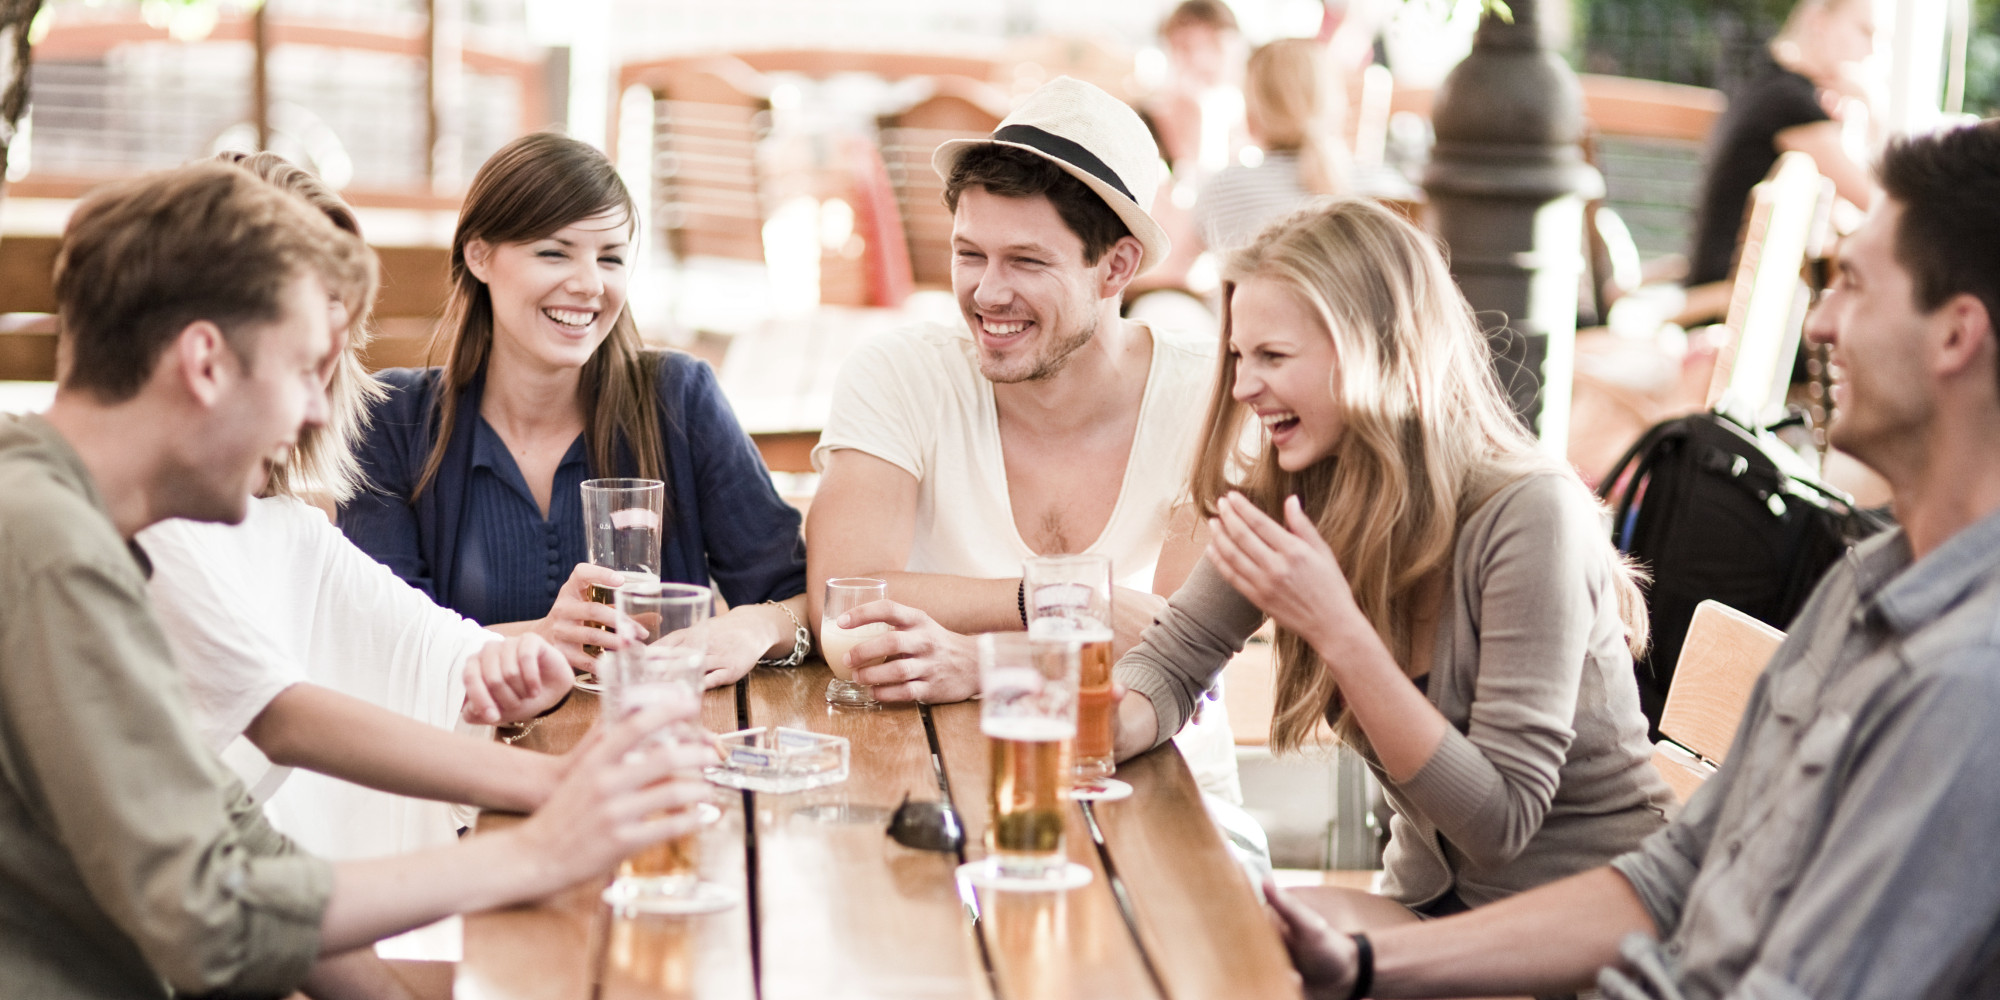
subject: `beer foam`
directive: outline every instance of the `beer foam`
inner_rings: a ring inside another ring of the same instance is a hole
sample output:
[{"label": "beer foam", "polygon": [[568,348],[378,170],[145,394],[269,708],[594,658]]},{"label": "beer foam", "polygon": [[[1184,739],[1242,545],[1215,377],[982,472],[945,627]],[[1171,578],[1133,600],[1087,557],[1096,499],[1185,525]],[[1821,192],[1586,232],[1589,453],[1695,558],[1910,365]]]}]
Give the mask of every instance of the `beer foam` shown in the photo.
[{"label": "beer foam", "polygon": [[1075,734],[1074,721],[1027,716],[1010,716],[997,718],[981,718],[981,732],[989,738],[1023,742],[1047,742],[1072,739]]},{"label": "beer foam", "polygon": [[1110,627],[1089,616],[1039,617],[1031,623],[1029,631],[1031,638],[1038,639],[1072,640],[1082,643],[1114,640],[1114,634]]},{"label": "beer foam", "polygon": [[612,511],[609,516],[614,528],[658,528],[660,524],[660,516],[649,509],[641,507]]}]

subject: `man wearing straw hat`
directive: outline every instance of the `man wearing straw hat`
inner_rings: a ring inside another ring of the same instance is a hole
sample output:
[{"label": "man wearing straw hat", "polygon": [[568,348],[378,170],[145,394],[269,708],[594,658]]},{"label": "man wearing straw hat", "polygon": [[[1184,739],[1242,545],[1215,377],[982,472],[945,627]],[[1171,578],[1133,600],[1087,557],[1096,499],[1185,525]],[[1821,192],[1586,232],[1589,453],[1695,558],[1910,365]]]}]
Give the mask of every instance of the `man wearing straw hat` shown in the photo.
[{"label": "man wearing straw hat", "polygon": [[[890,599],[854,612],[846,627],[882,621],[893,631],[854,647],[855,675],[885,701],[950,702],[973,696],[979,683],[970,634],[1025,628],[1020,563],[1033,555],[1104,553],[1114,561],[1116,652],[1130,648],[1200,553],[1189,529],[1170,530],[1215,369],[1212,341],[1171,335],[1119,317],[1125,287],[1168,255],[1169,239],[1147,212],[1163,172],[1156,145],[1135,111],[1097,87],[1063,76],[1036,90],[988,139],[946,141],[933,156],[953,218],[953,286],[965,327],[907,330],[873,340],[855,352],[840,374],[829,419],[812,459],[822,476],[807,529],[814,601],[829,578],[863,576],[888,580]],[[1233,755],[1224,712],[1210,709],[1181,742],[1207,789],[1236,800]]]}]

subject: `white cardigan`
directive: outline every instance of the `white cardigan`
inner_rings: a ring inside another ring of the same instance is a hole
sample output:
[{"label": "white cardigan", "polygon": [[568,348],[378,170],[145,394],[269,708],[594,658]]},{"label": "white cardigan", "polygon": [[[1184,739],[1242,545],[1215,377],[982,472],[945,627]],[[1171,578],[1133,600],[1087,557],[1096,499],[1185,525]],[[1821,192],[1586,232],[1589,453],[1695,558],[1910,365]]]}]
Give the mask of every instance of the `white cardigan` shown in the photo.
[{"label": "white cardigan", "polygon": [[149,590],[173,654],[183,671],[202,736],[257,793],[272,824],[312,852],[334,860],[387,855],[453,842],[458,825],[449,805],[380,793],[318,774],[273,767],[240,735],[277,694],[296,682],[312,682],[441,728],[455,728],[464,694],[459,669],[469,653],[500,637],[437,605],[354,546],[317,509],[294,498],[253,499],[247,518],[238,526],[170,520],[142,531],[136,540],[154,565]]}]

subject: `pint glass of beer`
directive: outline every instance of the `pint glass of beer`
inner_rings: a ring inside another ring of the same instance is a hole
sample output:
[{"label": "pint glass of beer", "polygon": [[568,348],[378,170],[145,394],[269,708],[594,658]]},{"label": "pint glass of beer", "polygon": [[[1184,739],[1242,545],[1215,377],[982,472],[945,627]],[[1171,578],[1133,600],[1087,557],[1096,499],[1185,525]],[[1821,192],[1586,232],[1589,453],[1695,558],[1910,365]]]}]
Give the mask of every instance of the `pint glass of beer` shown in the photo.
[{"label": "pint glass of beer", "polygon": [[1030,558],[1023,563],[1024,597],[1031,635],[1072,639],[1081,644],[1077,728],[1072,757],[1077,782],[1088,783],[1109,777],[1115,771],[1112,724],[1112,561],[1107,555],[1067,555]]},{"label": "pint glass of beer", "polygon": [[981,728],[989,743],[991,766],[987,864],[990,874],[1010,882],[1061,882],[1068,864],[1063,841],[1073,774],[1067,751],[1076,730],[1079,643],[1071,639],[1047,639],[1021,633],[989,633],[977,637],[982,687]]},{"label": "pint glass of beer", "polygon": [[822,654],[834,675],[825,690],[825,700],[831,704],[870,708],[878,704],[870,687],[853,682],[852,669],[847,662],[848,653],[859,643],[870,637],[888,632],[891,627],[886,623],[872,623],[844,629],[836,625],[840,616],[857,607],[886,598],[886,581],[870,578],[835,578],[827,582],[819,640]]},{"label": "pint glass of beer", "polygon": [[[661,560],[665,485],[659,480],[635,479],[593,479],[581,483],[582,514],[585,526],[586,558],[591,564],[620,572],[627,582],[658,582]],[[584,595],[593,603],[612,605],[614,588],[591,584]],[[594,656],[601,652],[597,647],[585,646],[586,653]]]},{"label": "pint glass of beer", "polygon": [[[613,599],[618,612],[618,632],[629,641],[601,661],[606,665],[604,710],[611,721],[660,703],[697,704],[702,695],[705,649],[673,635],[710,617],[713,599],[709,588],[674,583],[642,582],[618,587]],[[646,849],[626,860],[604,898],[616,908],[630,912],[673,913],[705,912],[733,904],[733,894],[726,888],[700,879],[700,829]],[[664,742],[706,741],[697,717],[692,717],[661,730],[654,738]]]}]

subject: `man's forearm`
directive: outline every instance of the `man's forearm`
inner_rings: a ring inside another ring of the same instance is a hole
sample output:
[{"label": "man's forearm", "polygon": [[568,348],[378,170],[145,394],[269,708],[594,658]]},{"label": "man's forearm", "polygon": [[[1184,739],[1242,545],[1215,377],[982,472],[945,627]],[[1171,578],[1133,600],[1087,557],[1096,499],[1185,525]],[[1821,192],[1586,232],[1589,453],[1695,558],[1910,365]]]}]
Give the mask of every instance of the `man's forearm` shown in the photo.
[{"label": "man's forearm", "polygon": [[321,923],[321,953],[326,954],[350,950],[454,914],[476,912],[544,896],[563,888],[569,882],[520,844],[519,827],[465,838],[455,845],[390,857],[336,863],[334,871],[333,891]]},{"label": "man's forearm", "polygon": [[884,572],[873,575],[888,582],[889,599],[924,612],[945,628],[963,635],[1009,630],[1018,631],[1022,628],[1019,607],[1019,579],[980,579],[947,575],[900,572]]},{"label": "man's forearm", "polygon": [[1599,969],[1617,961],[1619,943],[1629,932],[1658,933],[1649,914],[1625,877],[1604,866],[1457,916],[1387,929],[1369,935],[1375,951],[1374,997],[1471,996],[1562,993],[1591,987]]},{"label": "man's forearm", "polygon": [[280,693],[253,722],[246,734],[276,763],[306,768],[364,786],[400,795],[522,812],[532,811],[545,798],[555,779],[556,759],[494,743],[479,741],[395,714],[386,709],[312,684],[296,684]]}]

